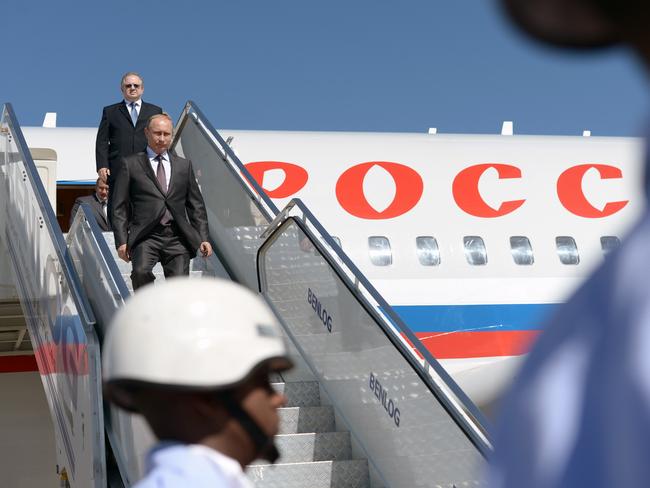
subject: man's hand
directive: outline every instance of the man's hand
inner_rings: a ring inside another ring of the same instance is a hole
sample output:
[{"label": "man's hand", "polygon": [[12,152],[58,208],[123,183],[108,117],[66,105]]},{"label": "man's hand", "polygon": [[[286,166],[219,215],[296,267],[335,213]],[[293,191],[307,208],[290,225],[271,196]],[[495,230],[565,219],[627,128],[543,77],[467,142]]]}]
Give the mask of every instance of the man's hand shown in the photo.
[{"label": "man's hand", "polygon": [[107,168],[100,168],[98,171],[98,176],[103,180],[101,181],[107,182],[107,179],[110,174],[110,170]]},{"label": "man's hand", "polygon": [[119,257],[126,262],[130,262],[130,258],[129,253],[127,249],[127,244],[122,244],[124,245],[119,246],[117,250],[118,254]]},{"label": "man's hand", "polygon": [[202,242],[200,245],[199,250],[201,254],[203,257],[207,257],[211,256],[212,252],[212,248],[209,242]]}]

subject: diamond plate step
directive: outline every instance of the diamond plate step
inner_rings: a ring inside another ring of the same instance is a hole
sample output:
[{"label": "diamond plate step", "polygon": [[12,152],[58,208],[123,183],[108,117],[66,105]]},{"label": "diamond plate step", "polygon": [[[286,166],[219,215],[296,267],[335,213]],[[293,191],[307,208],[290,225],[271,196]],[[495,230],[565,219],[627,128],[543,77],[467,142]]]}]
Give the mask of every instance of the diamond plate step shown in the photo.
[{"label": "diamond plate step", "polygon": [[320,406],[320,395],[318,383],[314,381],[308,381],[304,382],[272,383],[273,388],[277,391],[284,394],[287,398],[287,407],[297,407]]},{"label": "diamond plate step", "polygon": [[351,449],[349,432],[328,432],[326,433],[311,433],[279,435],[275,436],[275,442],[280,454],[279,463],[293,463],[323,461],[346,460],[351,458]]},{"label": "diamond plate step", "polygon": [[257,488],[369,488],[369,482],[368,466],[366,460],[349,460],[347,461],[326,461],[307,463],[301,463],[266,465],[255,465],[247,467],[247,475]]},{"label": "diamond plate step", "polygon": [[317,407],[294,407],[280,408],[278,411],[280,420],[279,431],[280,434],[315,433],[326,432],[331,432],[335,430],[335,420],[333,408],[330,406],[321,406]]}]

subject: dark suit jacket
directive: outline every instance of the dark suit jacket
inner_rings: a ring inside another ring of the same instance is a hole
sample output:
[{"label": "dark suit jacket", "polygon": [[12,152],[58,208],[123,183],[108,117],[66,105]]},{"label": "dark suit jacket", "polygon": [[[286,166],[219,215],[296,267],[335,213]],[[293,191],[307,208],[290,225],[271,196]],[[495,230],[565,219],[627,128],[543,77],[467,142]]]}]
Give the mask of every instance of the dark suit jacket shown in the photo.
[{"label": "dark suit jacket", "polygon": [[96,194],[88,195],[89,196],[78,197],[75,201],[70,217],[70,224],[71,226],[78,208],[82,203],[89,204],[91,208],[96,221],[102,231],[110,231],[111,229],[107,219],[104,213],[102,205]]},{"label": "dark suit jacket", "polygon": [[208,240],[208,222],[204,202],[190,161],[170,154],[171,174],[167,195],[163,193],[146,153],[142,152],[121,159],[115,175],[115,188],[111,202],[112,220],[116,249],[126,243],[128,249],[133,249],[138,243],[147,238],[152,229],[158,225],[165,211],[165,207],[169,209],[176,225],[192,256],[196,253],[201,243]]},{"label": "dark suit jacket", "polygon": [[104,107],[96,139],[96,170],[105,167],[110,169],[111,173],[121,157],[125,157],[145,150],[147,145],[144,129],[149,118],[154,115],[162,113],[162,109],[155,105],[142,101],[141,107],[136,126],[133,126],[130,114],[123,100],[119,103]]}]

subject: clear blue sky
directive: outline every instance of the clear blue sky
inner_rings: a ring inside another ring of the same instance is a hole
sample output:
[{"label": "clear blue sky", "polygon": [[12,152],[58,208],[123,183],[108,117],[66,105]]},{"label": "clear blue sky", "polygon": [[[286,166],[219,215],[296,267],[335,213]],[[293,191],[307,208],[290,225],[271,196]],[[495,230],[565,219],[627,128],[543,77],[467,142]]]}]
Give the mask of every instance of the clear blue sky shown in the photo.
[{"label": "clear blue sky", "polygon": [[430,0],[414,1],[352,0],[174,1],[163,0],[57,1],[5,0],[2,4],[3,65],[0,71],[0,101],[11,101],[22,125],[41,125],[45,111],[57,111],[59,126],[97,126],[102,106],[119,101],[119,77],[127,70],[139,71],[145,79],[145,99],[161,105],[176,119],[187,99],[194,99],[217,127],[238,129],[344,130],[425,132],[428,127],[438,127],[440,132],[498,133],[502,120],[514,120],[517,133],[556,134],[580,134],[583,129],[591,129],[594,135],[641,135],[649,121],[646,79],[631,55],[619,49],[585,57],[562,53],[528,42],[503,18],[496,2],[485,0]]}]

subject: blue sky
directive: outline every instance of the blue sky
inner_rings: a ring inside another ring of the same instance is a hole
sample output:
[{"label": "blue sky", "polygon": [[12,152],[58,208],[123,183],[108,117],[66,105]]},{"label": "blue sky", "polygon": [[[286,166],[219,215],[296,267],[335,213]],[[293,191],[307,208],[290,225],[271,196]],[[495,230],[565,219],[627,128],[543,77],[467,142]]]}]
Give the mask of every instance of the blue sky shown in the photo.
[{"label": "blue sky", "polygon": [[496,2],[487,0],[427,1],[340,0],[218,1],[119,0],[115,1],[50,1],[8,0],[3,3],[3,67],[0,71],[0,101],[11,101],[22,125],[40,125],[45,111],[57,111],[59,126],[97,126],[103,106],[120,100],[119,77],[127,70],[139,71],[145,79],[145,100],[157,103],[176,118],[188,98],[196,101],[216,127],[238,129],[340,130],[426,132],[428,127],[438,127],[440,132],[498,133],[503,120],[514,120],[516,133],[549,134],[579,134],[587,128],[595,135],[639,135],[645,130],[648,110],[646,79],[632,56],[620,49],[585,56],[558,52],[527,41],[503,18]]}]

